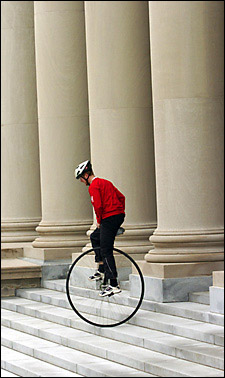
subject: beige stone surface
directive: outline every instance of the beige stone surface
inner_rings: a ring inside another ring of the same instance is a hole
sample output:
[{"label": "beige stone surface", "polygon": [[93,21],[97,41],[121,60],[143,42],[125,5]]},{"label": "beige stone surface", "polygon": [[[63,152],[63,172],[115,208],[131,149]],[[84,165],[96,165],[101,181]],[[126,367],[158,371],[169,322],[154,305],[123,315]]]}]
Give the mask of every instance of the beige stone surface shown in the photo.
[{"label": "beige stone surface", "polygon": [[24,248],[24,257],[29,258],[45,261],[52,260],[71,259],[72,255],[75,251],[80,251],[81,247],[79,245],[75,248],[76,247],[66,248],[40,248],[28,247]]},{"label": "beige stone surface", "polygon": [[[62,116],[64,123],[67,118],[74,117],[88,116],[88,112],[87,103],[88,99],[87,94],[87,82],[86,59],[84,28],[84,12],[77,12],[75,8],[69,12],[59,11],[53,9],[49,12],[35,13],[36,49],[37,55],[36,59],[37,65],[38,95],[38,109],[39,117],[45,119],[51,117],[55,120]],[[34,6],[36,10],[43,6],[41,2],[37,1]],[[57,8],[57,1],[52,1],[52,8]],[[77,3],[68,1],[63,3]],[[49,31],[54,30],[54,33]]]},{"label": "beige stone surface", "polygon": [[[96,263],[95,262],[95,257],[94,252],[90,252],[90,253],[82,257],[76,264],[76,266],[89,267],[94,268],[98,268],[98,264]],[[126,267],[131,267],[132,265],[131,261],[127,258],[121,254],[115,251],[114,256],[117,268]],[[73,253],[72,256],[72,263],[82,254],[80,253]],[[140,254],[132,254],[132,258],[137,261],[139,257],[140,260]]]},{"label": "beige stone surface", "polygon": [[[98,265],[99,264],[95,263],[95,258],[94,251],[83,257],[77,262],[76,266],[80,266],[84,267],[95,268],[97,269]],[[73,253],[72,256],[72,263],[82,254],[80,253]]]},{"label": "beige stone surface", "polygon": [[[91,110],[91,133],[93,137],[91,141],[92,160],[97,176],[111,180],[126,196],[126,225],[137,225],[141,230],[141,225],[146,226],[151,224],[156,225],[155,191],[153,187],[154,181],[153,175],[154,171],[153,151],[151,149],[153,140],[153,136],[151,128],[149,124],[151,117],[151,108],[144,108],[97,109]],[[101,148],[99,148],[99,141],[102,140]],[[144,168],[146,163],[149,169]],[[105,166],[111,168],[106,170]],[[127,173],[129,176],[129,181],[127,178]],[[136,184],[141,181],[141,185]]]},{"label": "beige stone surface", "polygon": [[149,1],[151,63],[152,73],[153,107],[156,177],[157,203],[157,228],[150,239],[154,247],[146,257],[148,262],[209,261],[218,261],[223,259],[224,247],[224,201],[223,190],[224,164],[223,160],[224,144],[223,109],[224,105],[223,90],[223,3],[218,1],[188,2],[161,2]]},{"label": "beige stone surface", "polygon": [[192,1],[188,2],[184,1],[149,1],[150,28],[151,50],[151,58],[153,70],[153,85],[154,99],[158,100],[182,98],[184,99],[193,98],[205,98],[223,96],[224,92],[223,84],[224,62],[224,57],[223,53],[224,45],[224,3],[221,1]]},{"label": "beige stone surface", "polygon": [[1,297],[10,297],[15,296],[15,286],[14,288],[12,284],[11,286],[6,284],[4,286],[4,283],[2,287],[1,285]]},{"label": "beige stone surface", "polygon": [[[38,1],[34,1],[35,7],[35,15],[40,14],[38,13],[55,12],[70,12],[77,11],[84,12],[83,1],[41,1],[43,2]],[[38,6],[36,6],[36,3],[38,3]]]},{"label": "beige stone surface", "polygon": [[1,249],[1,259],[14,258],[22,257],[23,255],[23,248],[19,249],[20,248],[16,249]]},{"label": "beige stone surface", "polygon": [[25,247],[31,246],[33,244],[30,242],[20,242],[6,243],[2,242],[1,245],[1,250],[7,249],[5,250],[12,249],[21,249]]},{"label": "beige stone surface", "polygon": [[33,1],[17,1],[13,2],[5,1],[1,3],[2,9],[2,34],[1,38],[2,64],[2,111],[1,115],[2,128],[1,132],[2,142],[1,156],[2,160],[2,229],[2,242],[25,241],[32,241],[36,237],[35,229],[41,218],[40,187],[39,160],[37,114],[36,78],[35,67]]},{"label": "beige stone surface", "polygon": [[126,196],[126,216],[124,226],[130,232],[124,234],[118,241],[118,247],[123,244],[123,250],[133,247],[133,253],[138,253],[140,246],[147,251],[151,245],[149,238],[156,226],[155,182],[151,92],[149,46],[149,27],[148,6],[147,2],[113,2],[85,1],[85,16],[87,51],[87,62],[89,97],[91,156],[95,174],[100,177],[108,179]]},{"label": "beige stone surface", "polygon": [[40,151],[42,206],[42,221],[37,229],[39,236],[33,243],[34,248],[76,247],[77,241],[83,246],[87,240],[86,233],[92,221],[92,210],[87,191],[80,187],[74,176],[74,170],[79,163],[89,158],[90,154],[87,79],[85,34],[83,2],[68,1],[62,2],[42,2],[36,1],[34,5],[35,11],[35,21],[37,81]]},{"label": "beige stone surface", "polygon": [[[82,186],[74,176],[74,170],[79,159],[85,159],[85,152],[89,154],[88,119],[88,116],[70,117],[66,116],[61,118],[45,119],[40,119],[40,129],[39,133],[41,146],[40,147],[41,154],[40,158],[41,166],[41,174],[43,190],[42,191],[42,224],[50,224],[54,227],[67,225],[73,227],[81,225],[86,222],[90,225],[92,218],[92,207],[90,201],[90,197],[86,188]],[[51,142],[54,134],[54,143]],[[49,143],[45,143],[48,139]]]},{"label": "beige stone surface", "polygon": [[41,279],[37,277],[32,277],[34,278],[23,278],[2,280],[1,283],[1,297],[8,297],[15,296],[15,290],[21,288],[36,288],[41,287]]},{"label": "beige stone surface", "polygon": [[224,287],[224,271],[217,271],[213,272],[213,286],[220,287]]},{"label": "beige stone surface", "polygon": [[144,261],[137,261],[140,268],[144,276],[147,276],[159,278],[175,278],[188,277],[201,276],[212,275],[212,272],[216,269],[220,270],[223,266],[223,261],[217,262],[203,262],[181,263],[151,263]]},{"label": "beige stone surface", "polygon": [[149,43],[149,32],[148,5],[146,1],[139,2],[135,1],[109,1],[85,1],[85,10],[87,41],[87,53],[88,63],[90,100],[90,109],[144,108],[149,108],[151,101],[151,91],[149,90],[150,78]]},{"label": "beige stone surface", "polygon": [[5,73],[2,76],[2,90],[4,94],[2,98],[2,126],[17,126],[17,130],[24,125],[31,125],[35,124],[37,129],[36,98],[36,94],[35,90],[36,86],[35,68],[34,61],[34,34],[33,29],[29,28],[16,29],[12,28],[8,29],[3,28],[1,40],[2,45],[1,49],[2,53],[2,71]]},{"label": "beige stone surface", "polygon": [[[30,123],[21,124],[10,124],[2,126],[1,138],[2,150],[1,154],[2,158],[2,172],[1,176],[2,180],[2,221],[13,223],[17,221],[20,223],[28,223],[36,220],[36,225],[41,218],[40,199],[40,187],[39,164],[38,134],[37,123],[29,124]],[[22,85],[22,83],[18,83],[18,87]]]},{"label": "beige stone surface", "polygon": [[14,258],[23,257],[24,247],[31,247],[31,242],[25,242],[21,243],[1,243],[1,259],[9,258],[13,259]]},{"label": "beige stone surface", "polygon": [[223,159],[223,114],[224,102],[222,98],[171,99],[156,100],[154,104],[154,115],[155,127],[154,134],[156,142],[156,161],[158,204],[158,230],[174,231],[178,230],[189,231],[194,233],[199,230],[219,231],[223,226],[223,179],[224,175],[223,168],[224,164]]},{"label": "beige stone surface", "polygon": [[[21,259],[22,257],[46,261],[64,259],[76,260],[82,250],[92,248],[88,238],[95,227],[95,220],[91,228],[93,213],[87,188],[74,179],[74,169],[78,163],[91,157],[96,175],[110,180],[126,195],[125,233],[116,239],[114,246],[129,253],[138,263],[145,276],[160,278],[176,278],[213,275],[213,286],[224,287],[224,209],[223,164],[224,140],[223,93],[224,73],[223,1],[184,2],[166,1],[135,2],[125,1],[2,1],[2,242],[2,275],[1,290],[2,296],[13,296],[17,287],[40,287],[41,266]],[[93,256],[81,259],[78,265],[96,267]],[[124,266],[124,259],[116,255],[117,267]]]},{"label": "beige stone surface", "polygon": [[10,267],[11,268],[6,268],[2,269],[1,274],[1,280],[4,281],[22,279],[24,280],[29,279],[42,278],[41,269],[33,268],[19,268],[13,269]]},{"label": "beige stone surface", "polygon": [[16,270],[22,268],[20,269],[27,268],[32,268],[36,267],[37,269],[41,267],[40,266],[34,263],[20,259],[16,258],[17,259],[3,259],[1,262],[2,266],[0,267],[3,269],[9,269]]},{"label": "beige stone surface", "polygon": [[1,262],[1,280],[6,280],[19,279],[30,278],[41,277],[41,266],[27,261],[16,258],[17,259],[3,259]]},{"label": "beige stone surface", "polygon": [[1,1],[1,12],[2,10],[1,16],[2,28],[5,29],[17,29],[21,28],[26,29],[30,28],[33,29],[34,25],[34,19],[33,15],[34,11],[33,1]]}]

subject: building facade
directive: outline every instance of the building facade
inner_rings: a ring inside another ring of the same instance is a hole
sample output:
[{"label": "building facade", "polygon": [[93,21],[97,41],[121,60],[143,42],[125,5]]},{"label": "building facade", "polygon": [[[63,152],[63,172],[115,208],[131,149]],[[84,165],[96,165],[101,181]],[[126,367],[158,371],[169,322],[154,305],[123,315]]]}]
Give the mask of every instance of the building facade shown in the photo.
[{"label": "building facade", "polygon": [[[68,259],[89,245],[89,236],[95,225],[95,219],[87,190],[74,177],[74,169],[81,162],[90,158],[96,175],[111,180],[126,197],[125,233],[115,244],[138,260],[146,280],[147,298],[159,301],[179,300],[176,290],[197,291],[210,286],[213,271],[223,271],[224,247],[223,129],[224,87],[223,38],[223,1],[84,1],[2,1],[2,243],[11,246],[18,244],[24,245],[24,257],[44,261]],[[169,289],[161,285],[154,295],[148,293],[152,285],[160,283],[170,283]]]}]

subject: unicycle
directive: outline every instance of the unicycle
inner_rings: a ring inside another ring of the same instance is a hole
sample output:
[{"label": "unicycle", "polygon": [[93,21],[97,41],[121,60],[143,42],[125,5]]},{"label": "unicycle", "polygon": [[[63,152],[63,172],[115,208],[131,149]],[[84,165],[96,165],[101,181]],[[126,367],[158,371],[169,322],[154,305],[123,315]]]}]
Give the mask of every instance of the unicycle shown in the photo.
[{"label": "unicycle", "polygon": [[[98,281],[91,281],[87,278],[96,271],[96,267],[94,249],[92,248],[80,254],[76,257],[69,270],[66,281],[66,294],[71,307],[80,318],[91,325],[99,327],[112,327],[117,326],[129,321],[137,312],[141,305],[144,295],[144,279],[141,271],[137,263],[130,255],[119,249],[113,248],[114,257],[116,262],[118,277],[118,281],[121,289],[121,293],[103,297],[99,296],[100,291],[102,290],[105,283],[103,278]],[[132,298],[130,295],[130,285],[132,288]]]}]

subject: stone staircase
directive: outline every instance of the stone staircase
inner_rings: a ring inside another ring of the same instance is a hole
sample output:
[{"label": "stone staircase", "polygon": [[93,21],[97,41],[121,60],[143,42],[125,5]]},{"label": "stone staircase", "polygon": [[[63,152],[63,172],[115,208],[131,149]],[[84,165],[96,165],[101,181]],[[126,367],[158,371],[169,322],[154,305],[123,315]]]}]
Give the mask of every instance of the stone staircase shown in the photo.
[{"label": "stone staircase", "polygon": [[[223,377],[223,352],[224,338],[223,315],[209,312],[209,293],[191,293],[189,302],[160,303],[144,300],[141,308],[133,318],[128,323],[112,328],[99,328],[88,324],[78,317],[70,307],[65,291],[65,280],[45,280],[42,288],[17,289],[15,297],[2,299],[2,377],[11,376],[75,377],[79,376],[92,377],[128,377],[132,376],[141,377]],[[91,289],[82,289],[78,300],[82,309],[83,302],[86,309],[89,302]],[[130,299],[129,306],[135,305],[136,299]],[[129,288],[125,284],[124,291]],[[92,308],[88,307],[88,311],[92,312]]]},{"label": "stone staircase", "polygon": [[210,302],[209,291],[204,291],[206,292],[197,292],[189,294],[189,301],[192,302],[208,305],[210,305]]},{"label": "stone staircase", "polygon": [[[41,266],[33,262],[23,260],[23,253],[24,247],[19,243],[12,243],[9,247],[6,242],[1,245],[1,297],[15,296],[15,290],[19,288],[40,287],[41,285],[42,270]],[[30,243],[26,243],[23,245],[30,245]]]}]

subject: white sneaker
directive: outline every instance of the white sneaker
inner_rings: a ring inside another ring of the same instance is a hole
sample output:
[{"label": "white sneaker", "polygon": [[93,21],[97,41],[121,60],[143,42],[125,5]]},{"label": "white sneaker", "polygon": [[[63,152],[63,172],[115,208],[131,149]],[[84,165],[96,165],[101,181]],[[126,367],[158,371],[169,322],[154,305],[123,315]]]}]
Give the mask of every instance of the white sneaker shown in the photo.
[{"label": "white sneaker", "polygon": [[110,285],[108,285],[104,290],[99,293],[99,296],[103,297],[107,296],[111,296],[113,295],[121,292],[121,290],[119,286],[113,287]]},{"label": "white sneaker", "polygon": [[88,280],[95,281],[103,280],[104,276],[104,273],[102,273],[98,271],[95,273],[94,274],[94,275],[87,277],[90,279]]}]

